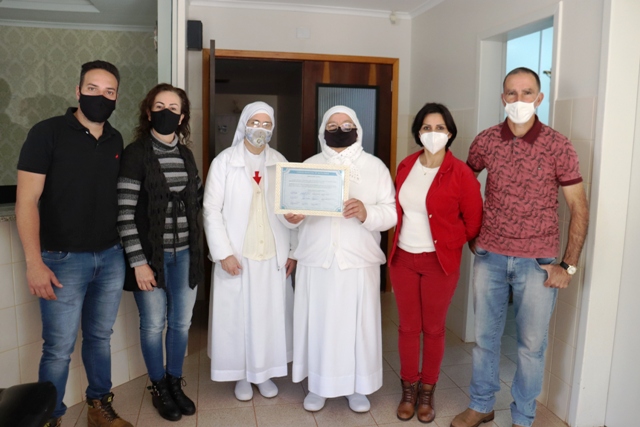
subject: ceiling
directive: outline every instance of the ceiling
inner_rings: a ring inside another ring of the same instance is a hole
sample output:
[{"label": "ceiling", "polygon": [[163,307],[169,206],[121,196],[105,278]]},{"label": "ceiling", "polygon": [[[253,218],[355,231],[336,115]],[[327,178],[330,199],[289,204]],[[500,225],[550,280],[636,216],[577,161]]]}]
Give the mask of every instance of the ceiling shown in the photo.
[{"label": "ceiling", "polygon": [[131,29],[147,29],[155,27],[157,16],[157,0],[0,0],[0,24],[21,24],[30,25],[47,24],[53,26],[96,29],[125,27]]},{"label": "ceiling", "polygon": [[274,0],[190,0],[191,5],[210,5],[224,7],[255,8],[260,8],[280,10],[311,11],[329,13],[343,13],[370,16],[381,16],[388,17],[392,12],[399,18],[408,19],[420,14],[445,0]]},{"label": "ceiling", "polygon": [[[106,27],[110,28],[149,29],[155,26],[157,11],[157,0],[0,0],[0,24],[29,25],[40,25],[94,29]],[[269,0],[191,0],[189,4],[202,6],[301,11],[310,12],[347,14],[369,16],[389,17],[393,13],[397,19],[408,19],[420,14],[444,0]]]}]

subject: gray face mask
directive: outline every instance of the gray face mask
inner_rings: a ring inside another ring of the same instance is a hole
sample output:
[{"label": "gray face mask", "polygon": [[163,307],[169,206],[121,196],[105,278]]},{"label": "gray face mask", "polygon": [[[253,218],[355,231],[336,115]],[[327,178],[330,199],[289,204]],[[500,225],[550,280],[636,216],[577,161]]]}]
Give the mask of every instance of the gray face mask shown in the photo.
[{"label": "gray face mask", "polygon": [[245,129],[245,139],[253,146],[257,148],[261,148],[271,140],[272,134],[272,130],[261,128],[256,128],[247,126]]}]

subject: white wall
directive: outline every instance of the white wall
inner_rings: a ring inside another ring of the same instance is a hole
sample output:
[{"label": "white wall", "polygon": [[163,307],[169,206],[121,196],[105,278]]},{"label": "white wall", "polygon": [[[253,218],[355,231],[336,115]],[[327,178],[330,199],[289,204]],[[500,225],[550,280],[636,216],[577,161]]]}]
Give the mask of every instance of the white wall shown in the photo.
[{"label": "white wall", "polygon": [[561,62],[555,66],[559,77],[558,99],[594,97],[598,94],[599,55],[602,21],[602,0],[538,0],[534,2],[514,2],[510,0],[489,0],[481,2],[470,2],[463,0],[447,0],[412,21],[411,111],[417,110],[427,101],[445,101],[451,109],[475,108],[477,73],[477,44],[479,37],[490,32],[495,28],[509,27],[510,22],[526,21],[528,16],[562,3],[563,9],[560,36]]},{"label": "white wall", "polygon": [[[13,385],[37,381],[39,364],[42,353],[42,325],[38,298],[30,294],[26,278],[26,266],[24,253],[18,234],[15,220],[0,222],[0,321],[3,331],[0,337],[0,388],[5,388]],[[111,338],[111,356],[112,382],[115,387],[147,373],[140,346],[139,317],[137,306],[131,292],[124,292]],[[74,352],[71,356],[69,376],[63,401],[68,407],[84,401],[87,384],[86,375],[81,357],[81,333],[79,333]]]},{"label": "white wall", "polygon": [[[595,131],[595,111],[599,86],[599,74],[603,0],[540,0],[533,2],[502,0],[471,2],[463,0],[447,0],[412,21],[411,111],[416,111],[427,101],[443,102],[450,108],[460,129],[460,136],[453,149],[454,154],[464,159],[474,135],[478,133],[477,122],[479,43],[482,39],[543,17],[561,8],[560,21],[557,25],[559,60],[554,66],[557,96],[555,100],[554,127],[573,140],[580,158],[582,174],[589,195]],[[582,256],[579,277],[574,278],[570,288],[560,292],[557,307],[551,323],[543,390],[539,400],[565,421],[569,419],[569,404],[573,386],[573,370],[577,344],[583,282],[586,262]],[[460,315],[466,316],[470,307],[470,289],[463,279],[471,273],[462,270],[460,283],[452,304],[449,325],[464,338],[465,332]],[[560,213],[563,252],[568,228],[568,214],[563,201]],[[496,103],[500,100],[500,91],[495,91]]]},{"label": "white wall", "polygon": [[587,427],[606,425],[610,427],[637,425],[637,399],[639,395],[640,369],[637,362],[639,343],[637,328],[640,317],[638,306],[640,299],[637,276],[637,255],[640,242],[638,231],[638,171],[640,160],[633,141],[638,142],[638,92],[640,88],[640,53],[637,48],[640,43],[640,28],[637,24],[640,14],[640,4],[635,0],[605,0],[603,11],[604,26],[602,48],[593,171],[592,212],[588,241],[587,259],[593,260],[586,272],[574,382],[574,387],[581,392],[572,397],[572,411],[576,415],[568,421],[574,426]]},{"label": "white wall", "polygon": [[[408,134],[407,124],[409,111],[411,20],[398,19],[394,25],[386,18],[367,17],[334,14],[225,8],[206,6],[198,6],[196,1],[192,1],[188,13],[188,19],[203,21],[203,46],[208,47],[210,39],[216,39],[216,48],[225,49],[368,56],[399,58],[399,120],[398,133],[399,139],[397,156],[400,160],[407,154],[407,147],[399,140]],[[194,113],[192,127],[195,152],[201,151],[201,142],[202,88],[202,56],[200,52],[188,52],[189,69],[188,92]],[[297,39],[296,28],[307,28],[311,34],[309,39]]]}]

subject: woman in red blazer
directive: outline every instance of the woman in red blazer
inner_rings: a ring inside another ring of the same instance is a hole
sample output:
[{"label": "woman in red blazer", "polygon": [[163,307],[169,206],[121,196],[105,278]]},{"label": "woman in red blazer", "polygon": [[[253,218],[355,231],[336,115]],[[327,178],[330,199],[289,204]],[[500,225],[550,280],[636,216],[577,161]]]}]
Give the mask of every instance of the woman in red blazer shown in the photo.
[{"label": "woman in red blazer", "polygon": [[[419,421],[426,423],[433,421],[435,414],[433,397],[444,352],[446,315],[458,281],[462,250],[465,243],[476,237],[480,230],[482,218],[482,200],[479,183],[470,168],[463,162],[455,158],[449,149],[457,134],[457,129],[451,113],[443,104],[427,103],[417,114],[412,126],[412,133],[417,144],[424,149],[405,158],[398,167],[396,179],[396,204],[398,219],[390,260],[390,274],[399,314],[399,349],[403,395],[397,411],[397,417],[404,421],[411,419],[417,410]],[[423,337],[422,368],[419,367],[421,333]]]}]

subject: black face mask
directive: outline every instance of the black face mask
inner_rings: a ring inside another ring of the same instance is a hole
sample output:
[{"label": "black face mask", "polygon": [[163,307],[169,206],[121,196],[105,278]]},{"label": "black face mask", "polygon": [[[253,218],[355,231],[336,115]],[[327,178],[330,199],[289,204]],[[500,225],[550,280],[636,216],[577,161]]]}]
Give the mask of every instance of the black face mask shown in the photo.
[{"label": "black face mask", "polygon": [[162,109],[164,110],[150,112],[151,122],[153,129],[158,133],[162,135],[169,135],[175,133],[178,128],[180,120],[181,115],[173,112],[168,109]]},{"label": "black face mask", "polygon": [[116,100],[111,100],[101,95],[93,96],[81,94],[80,95],[79,103],[80,109],[86,118],[92,122],[97,123],[103,123],[107,121],[116,107]]},{"label": "black face mask", "polygon": [[351,145],[356,142],[357,138],[357,131],[353,130],[346,132],[342,131],[339,127],[336,132],[330,132],[325,130],[324,136],[327,146],[331,147],[340,148],[347,147]]}]

